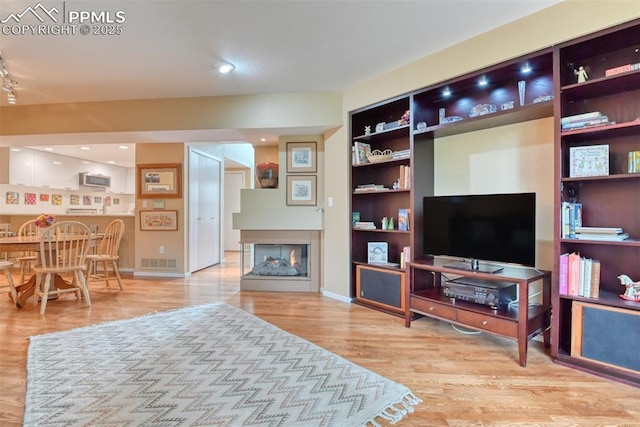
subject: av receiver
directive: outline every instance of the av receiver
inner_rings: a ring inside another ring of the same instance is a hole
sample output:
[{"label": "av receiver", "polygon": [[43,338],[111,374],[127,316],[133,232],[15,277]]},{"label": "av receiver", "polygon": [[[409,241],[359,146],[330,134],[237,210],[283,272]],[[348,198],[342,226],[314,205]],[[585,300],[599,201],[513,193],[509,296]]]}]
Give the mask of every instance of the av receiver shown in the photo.
[{"label": "av receiver", "polygon": [[517,287],[516,283],[501,281],[497,281],[467,277],[461,277],[453,280],[444,281],[441,288],[442,295],[446,297],[488,306],[495,309],[507,308],[509,303],[517,299]]}]

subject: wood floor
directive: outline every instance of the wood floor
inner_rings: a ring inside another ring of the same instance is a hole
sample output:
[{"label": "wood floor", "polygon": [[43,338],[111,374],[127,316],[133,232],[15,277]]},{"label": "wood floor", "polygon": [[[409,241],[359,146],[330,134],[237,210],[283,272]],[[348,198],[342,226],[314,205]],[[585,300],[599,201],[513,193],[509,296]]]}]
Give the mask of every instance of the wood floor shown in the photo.
[{"label": "wood floor", "polygon": [[605,380],[554,364],[540,341],[531,341],[527,368],[519,367],[516,342],[485,334],[471,334],[456,330],[446,323],[428,319],[419,319],[406,329],[402,319],[359,306],[325,298],[318,294],[241,292],[239,288],[239,259],[236,253],[227,253],[225,263],[197,273],[186,279],[136,279],[125,277],[124,291],[119,291],[116,282],[109,288],[97,283],[91,286],[92,308],[87,307],[70,294],[49,303],[44,317],[40,316],[32,301],[22,310],[15,309],[6,298],[0,299],[0,426],[21,425],[26,383],[26,362],[29,336],[57,331],[181,307],[223,301],[252,313],[281,328],[315,343],[360,365],[407,386],[424,401],[412,414],[396,425],[404,426],[640,426],[640,389]]}]

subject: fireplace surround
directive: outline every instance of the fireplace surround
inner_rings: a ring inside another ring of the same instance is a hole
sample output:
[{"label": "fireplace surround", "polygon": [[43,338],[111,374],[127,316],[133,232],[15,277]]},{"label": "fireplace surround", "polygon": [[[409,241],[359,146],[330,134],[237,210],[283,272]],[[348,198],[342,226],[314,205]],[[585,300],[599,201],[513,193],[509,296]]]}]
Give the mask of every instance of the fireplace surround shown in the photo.
[{"label": "fireplace surround", "polygon": [[242,249],[241,264],[241,290],[262,291],[319,292],[320,288],[320,232],[315,230],[241,230],[241,245]]}]

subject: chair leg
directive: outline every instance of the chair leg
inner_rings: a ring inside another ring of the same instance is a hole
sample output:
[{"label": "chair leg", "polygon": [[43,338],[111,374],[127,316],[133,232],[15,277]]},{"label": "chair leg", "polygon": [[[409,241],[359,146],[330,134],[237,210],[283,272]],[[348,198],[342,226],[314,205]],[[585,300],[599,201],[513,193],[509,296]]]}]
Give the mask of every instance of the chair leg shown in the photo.
[{"label": "chair leg", "polygon": [[119,271],[118,267],[117,262],[116,260],[112,260],[113,269],[116,276],[116,277],[120,290],[123,290],[122,281]]},{"label": "chair leg", "polygon": [[103,276],[107,287],[109,287],[109,272],[107,266],[107,261],[105,260],[102,261],[103,275],[105,276]]},{"label": "chair leg", "polygon": [[[45,314],[46,307],[48,299],[50,284],[52,278],[52,274],[50,273],[46,273],[44,278],[43,291],[42,289],[41,299],[40,314],[43,315]],[[36,300],[36,305],[37,303],[37,298]]]},{"label": "chair leg", "polygon": [[79,270],[73,273],[76,275],[77,282],[77,286],[79,286],[82,293],[83,294],[87,304],[90,308],[91,304],[88,288],[87,288],[83,272]]},{"label": "chair leg", "polygon": [[4,270],[7,282],[9,286],[9,290],[14,304],[18,303],[17,302],[17,294],[11,273],[10,269],[8,267]]}]

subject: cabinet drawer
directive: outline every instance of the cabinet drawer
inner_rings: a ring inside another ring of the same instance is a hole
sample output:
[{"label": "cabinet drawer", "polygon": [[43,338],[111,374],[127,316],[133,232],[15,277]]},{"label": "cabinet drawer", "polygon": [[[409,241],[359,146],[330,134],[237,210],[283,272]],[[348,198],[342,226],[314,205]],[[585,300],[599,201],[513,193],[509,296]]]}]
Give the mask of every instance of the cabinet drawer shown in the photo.
[{"label": "cabinet drawer", "polygon": [[456,308],[447,305],[432,301],[426,300],[419,298],[411,297],[411,301],[410,305],[411,309],[425,315],[434,316],[450,320],[456,320]]},{"label": "cabinet drawer", "polygon": [[457,320],[461,323],[469,326],[474,327],[505,336],[516,338],[518,333],[518,326],[517,322],[497,318],[492,316],[479,314],[464,310],[460,310],[457,315]]}]

